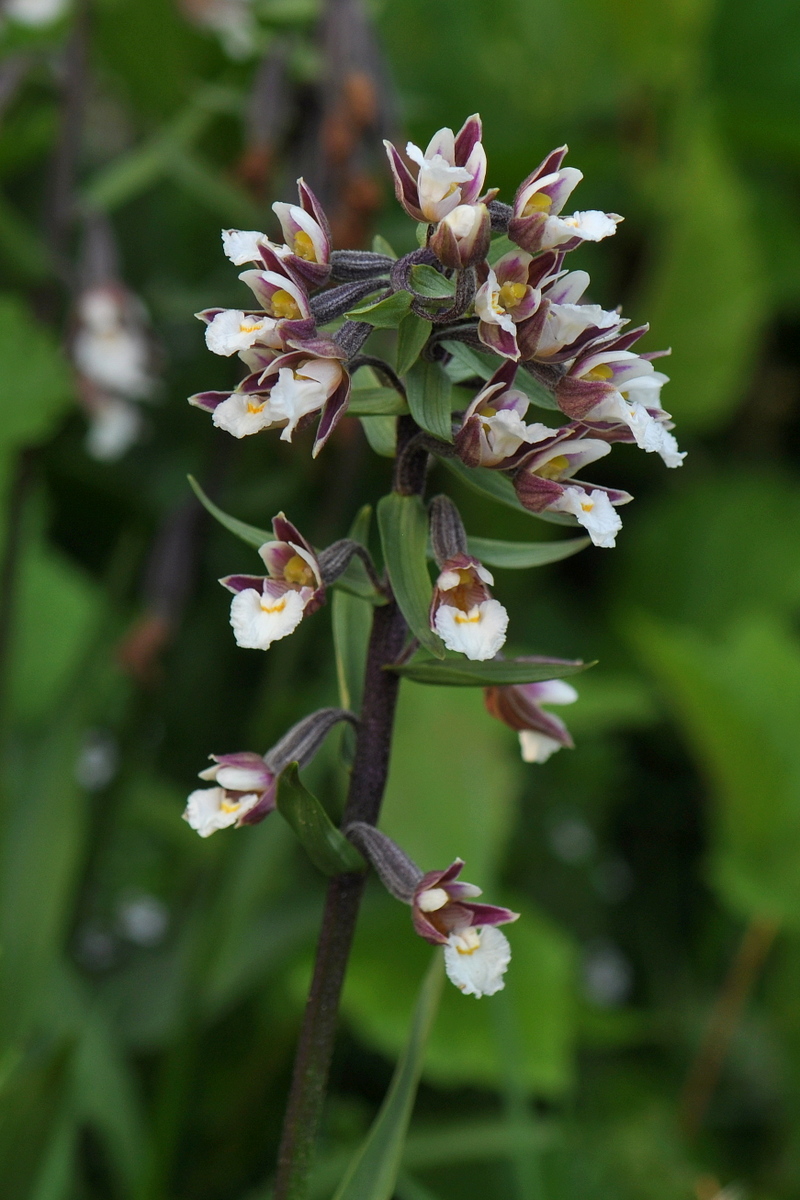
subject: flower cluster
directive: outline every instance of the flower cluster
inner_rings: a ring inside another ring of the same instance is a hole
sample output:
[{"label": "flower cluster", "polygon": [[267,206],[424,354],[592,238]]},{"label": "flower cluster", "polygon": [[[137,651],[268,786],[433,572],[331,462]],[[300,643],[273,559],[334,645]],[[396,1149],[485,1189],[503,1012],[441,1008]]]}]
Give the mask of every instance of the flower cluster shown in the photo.
[{"label": "flower cluster", "polygon": [[[230,575],[220,581],[233,595],[230,618],[238,646],[266,650],[322,605],[329,587],[343,587],[379,606],[394,598],[404,623],[391,660],[378,670],[405,671],[422,682],[484,685],[486,710],[517,733],[524,762],[541,763],[573,741],[565,723],[547,708],[575,702],[578,692],[562,679],[584,664],[549,658],[502,658],[510,619],[486,565],[513,566],[529,558],[527,548],[468,537],[456,505],[444,494],[423,503],[428,456],[446,460],[484,494],[585,529],[594,546],[612,548],[621,526],[618,508],[633,498],[624,490],[585,480],[583,472],[620,442],[632,443],[677,468],[683,461],[659,395],[668,378],[652,364],[659,354],[634,349],[648,327],[630,328],[619,308],[605,309],[589,298],[589,274],[565,265],[568,253],[613,235],[622,217],[597,210],[564,211],[582,173],[564,163],[567,147],[555,149],[521,182],[511,205],[486,186],[487,162],[480,118],[474,114],[458,132],[440,129],[424,150],[409,142],[404,153],[385,142],[398,201],[418,226],[419,249],[397,258],[383,242],[370,252],[334,249],[325,212],[304,180],[298,180],[299,202],[273,204],[282,243],[258,231],[224,230],[223,248],[255,300],[237,309],[210,308],[200,313],[210,351],[243,360],[248,373],[230,392],[200,392],[189,399],[236,439],[275,429],[284,442],[317,421],[312,453],[318,454],[352,404],[358,416],[396,415],[394,495],[378,514],[386,574],[378,574],[366,546],[348,538],[318,551],[281,512],[273,521],[274,537],[258,549],[267,575]],[[449,978],[466,994],[489,995],[501,988],[511,951],[498,926],[517,919],[511,910],[473,902],[480,890],[457,880],[463,863],[425,874],[387,837],[346,810],[343,830],[394,896],[410,906],[416,933],[444,949]],[[263,759],[251,752],[217,756],[201,777],[214,785],[191,793],[185,818],[203,836],[223,827],[257,822],[275,808],[280,773],[290,761],[306,762],[330,727],[315,714],[305,741],[293,730]],[[361,352],[374,329],[398,328],[410,317],[394,358]],[[370,385],[354,405],[353,375],[366,366],[374,372]],[[449,389],[454,381],[469,390],[467,403],[454,412]],[[452,657],[441,674],[427,652]],[[537,400],[549,420],[530,419]],[[427,575],[426,543],[437,573]],[[341,870],[356,869],[345,854]]]}]

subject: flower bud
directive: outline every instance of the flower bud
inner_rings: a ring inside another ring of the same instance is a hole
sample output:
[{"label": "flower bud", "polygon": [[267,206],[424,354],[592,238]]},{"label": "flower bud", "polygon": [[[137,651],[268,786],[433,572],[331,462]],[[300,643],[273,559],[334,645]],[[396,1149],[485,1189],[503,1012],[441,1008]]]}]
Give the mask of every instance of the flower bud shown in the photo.
[{"label": "flower bud", "polygon": [[491,222],[488,209],[485,204],[469,205],[462,204],[451,211],[439,222],[428,244],[443,265],[450,268],[462,269],[485,259],[488,252],[491,238]]}]

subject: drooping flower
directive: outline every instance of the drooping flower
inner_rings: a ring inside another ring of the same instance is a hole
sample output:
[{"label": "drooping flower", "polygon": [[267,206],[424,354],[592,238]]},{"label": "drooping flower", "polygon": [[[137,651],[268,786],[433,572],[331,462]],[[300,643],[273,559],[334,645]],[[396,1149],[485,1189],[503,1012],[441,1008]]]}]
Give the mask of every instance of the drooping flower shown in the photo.
[{"label": "drooping flower", "polygon": [[346,409],[350,393],[350,378],[340,359],[312,356],[302,351],[292,351],[272,358],[264,369],[247,376],[233,392],[211,392],[199,393],[189,398],[189,403],[212,413],[213,424],[240,438],[273,428],[281,428],[281,440],[290,441],[296,429],[304,427],[316,413],[322,414],[312,453],[317,455]]},{"label": "drooping flower", "polygon": [[262,820],[275,809],[277,776],[267,766],[263,758],[252,752],[239,752],[226,755],[211,755],[214,765],[199,773],[201,779],[214,782],[214,787],[194,790],[188,798],[184,819],[204,838],[219,830],[234,825],[254,824]]},{"label": "drooping flower", "polygon": [[[555,679],[525,684],[489,687],[484,690],[485,705],[490,714],[503,722],[518,733],[523,761],[530,763],[544,763],[557,751],[563,747],[572,748],[574,744],[565,723],[558,717],[545,711],[541,705],[548,704],[563,705],[575,702],[578,698],[577,690],[564,680]],[[542,658],[530,661],[550,661]]]},{"label": "drooping flower", "polygon": [[479,997],[496,993],[504,986],[503,976],[510,961],[511,953],[508,941],[495,926],[515,921],[519,915],[504,907],[474,903],[473,898],[481,894],[481,889],[474,885],[456,881],[464,862],[457,858],[448,869],[426,873],[416,886],[412,901],[412,918],[417,933],[427,941],[444,946],[445,964],[448,977],[463,993]]},{"label": "drooping flower", "polygon": [[587,425],[611,426],[618,425],[628,426],[633,441],[646,451],[659,453],[668,467],[681,466],[685,454],[679,451],[674,437],[670,432],[670,415],[660,406],[660,390],[669,377],[655,370],[649,357],[633,353],[628,348],[645,330],[641,328],[628,332],[597,350],[590,345],[575,361],[556,386],[556,399],[562,411]]},{"label": "drooping flower", "polygon": [[396,148],[389,141],[384,141],[393,177],[397,198],[408,214],[419,222],[439,222],[460,205],[471,205],[477,202],[484,183],[486,171],[486,156],[481,141],[482,127],[480,117],[476,114],[467,119],[458,134],[447,128],[440,129],[433,137],[424,152],[410,141],[406,148],[407,155],[418,168],[416,178],[411,173]]},{"label": "drooping flower", "polygon": [[505,642],[508,614],[504,607],[492,597],[488,586],[494,582],[491,574],[475,557],[460,553],[443,563],[434,590],[430,612],[430,626],[442,639],[447,648],[465,654],[468,659],[481,661],[492,658]]},{"label": "drooping flower", "polygon": [[478,289],[475,298],[475,311],[479,321],[477,334],[483,343],[498,354],[513,360],[521,358],[517,337],[517,327],[532,318],[539,307],[541,299],[540,285],[553,261],[549,256],[536,259],[522,251],[513,251],[499,259],[493,268],[488,268],[486,279]]},{"label": "drooping flower", "polygon": [[581,467],[608,454],[611,448],[605,440],[576,437],[574,427],[567,427],[550,440],[548,444],[534,451],[526,458],[514,477],[514,486],[521,503],[532,512],[555,511],[574,515],[590,536],[595,546],[612,548],[622,523],[614,507],[631,501],[632,497],[626,492],[578,481],[572,477]]},{"label": "drooping flower", "polygon": [[522,182],[515,196],[512,215],[508,229],[510,239],[530,253],[557,248],[563,252],[573,249],[585,241],[599,241],[615,233],[617,225],[623,218],[617,214],[608,214],[597,210],[579,211],[566,218],[559,216],[571,193],[584,176],[578,169],[560,166],[567,152],[567,146],[555,150]]},{"label": "drooping flower", "polygon": [[267,577],[239,575],[225,577],[219,582],[235,595],[231,604],[230,620],[237,644],[242,647],[266,650],[275,641],[287,636],[296,629],[303,617],[315,611],[324,601],[325,591],[317,557],[310,545],[281,512],[272,522],[276,540],[264,544],[258,551],[268,570]]},{"label": "drooping flower", "polygon": [[460,458],[469,466],[496,467],[508,461],[523,448],[553,436],[554,429],[542,423],[527,424],[523,419],[530,405],[528,395],[513,386],[517,367],[513,361],[505,361],[479,392],[465,412],[461,427],[455,437],[455,445]]},{"label": "drooping flower", "polygon": [[300,206],[276,201],[272,206],[280,222],[287,249],[286,262],[313,287],[321,287],[326,283],[330,275],[331,232],[324,210],[302,177],[297,182],[300,202]]},{"label": "drooping flower", "polygon": [[488,251],[491,239],[491,223],[488,209],[485,204],[461,204],[455,208],[439,222],[429,240],[428,245],[445,267],[461,269],[484,260]]}]

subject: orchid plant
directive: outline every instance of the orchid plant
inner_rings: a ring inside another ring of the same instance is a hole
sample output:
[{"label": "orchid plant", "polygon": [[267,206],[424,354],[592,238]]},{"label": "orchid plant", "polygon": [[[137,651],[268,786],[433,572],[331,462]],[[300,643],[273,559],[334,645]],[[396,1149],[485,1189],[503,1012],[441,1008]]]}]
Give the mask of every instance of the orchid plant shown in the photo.
[{"label": "orchid plant", "polygon": [[[465,995],[488,996],[502,988],[512,951],[499,927],[517,919],[509,909],[474,902],[481,889],[459,880],[461,860],[425,873],[376,826],[387,776],[393,721],[400,678],[437,686],[484,686],[487,711],[519,733],[523,760],[536,764],[572,742],[566,725],[545,706],[570,704],[578,695],[566,679],[585,664],[547,657],[503,657],[510,617],[493,592],[492,566],[531,566],[565,557],[589,544],[611,548],[621,527],[618,509],[633,498],[624,490],[582,479],[583,470],[621,442],[634,443],[676,468],[683,462],[659,396],[667,377],[652,366],[659,353],[634,351],[647,326],[630,329],[619,309],[607,310],[586,299],[590,276],[565,264],[571,250],[613,235],[622,217],[598,211],[562,212],[582,173],[563,164],[568,148],[555,149],[520,185],[510,206],[485,187],[487,163],[477,114],[458,131],[439,130],[424,151],[409,142],[405,154],[385,143],[398,201],[417,226],[419,248],[398,258],[381,238],[370,252],[333,248],[326,215],[307,183],[298,180],[299,203],[273,205],[285,242],[276,244],[260,231],[225,230],[222,247],[255,299],[238,310],[211,308],[199,314],[211,352],[241,358],[248,372],[231,392],[201,392],[189,398],[221,430],[239,439],[273,429],[286,442],[316,423],[311,453],[318,456],[344,417],[359,417],[374,448],[395,458],[392,489],[377,505],[382,567],[372,561],[362,518],[351,536],[319,550],[282,512],[273,517],[272,536],[225,515],[196,489],[211,511],[257,550],[267,574],[230,575],[220,581],[232,594],[230,621],[238,646],[266,651],[324,605],[330,593],[355,595],[372,613],[360,712],[327,708],[305,718],[263,756],[250,751],[214,755],[183,815],[200,836],[261,821],[276,810],[291,823],[314,863],[331,878],[286,1120],[275,1191],[276,1200],[302,1196],[330,1064],[338,999],[368,865],[396,899],[411,906],[412,932],[443,949],[447,975]],[[586,532],[566,541],[516,544],[469,537],[455,503],[444,494],[425,500],[430,468],[437,462],[474,491],[538,517]],[[340,721],[355,727],[348,798],[338,827],[297,776]],[[543,420],[530,420],[531,406],[541,408]],[[367,345],[377,329],[379,353]],[[396,330],[393,352],[384,331]]]}]

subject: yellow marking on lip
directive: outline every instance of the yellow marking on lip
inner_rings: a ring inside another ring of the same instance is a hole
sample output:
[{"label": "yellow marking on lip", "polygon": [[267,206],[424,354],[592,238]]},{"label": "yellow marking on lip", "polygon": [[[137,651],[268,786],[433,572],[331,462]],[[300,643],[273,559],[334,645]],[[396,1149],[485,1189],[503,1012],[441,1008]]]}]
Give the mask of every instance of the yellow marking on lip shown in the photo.
[{"label": "yellow marking on lip", "polygon": [[479,613],[473,616],[467,614],[463,615],[458,614],[454,617],[454,621],[459,624],[470,623],[479,623],[481,619],[481,614]]},{"label": "yellow marking on lip", "polygon": [[581,507],[582,511],[587,512],[591,512],[594,507],[594,502],[590,502],[586,503],[581,503]]},{"label": "yellow marking on lip", "polygon": [[260,604],[261,610],[268,614],[279,613],[285,609],[286,603],[285,595],[273,605],[265,604],[264,601],[268,597],[262,597]]},{"label": "yellow marking on lip", "polygon": [[258,403],[248,400],[247,403],[247,412],[253,415],[260,414],[263,410],[265,402]]},{"label": "yellow marking on lip", "polygon": [[221,811],[230,814],[237,812],[240,806],[239,802],[231,802],[224,798],[220,805]]},{"label": "yellow marking on lip", "polygon": [[259,331],[261,327],[260,323],[253,325],[249,325],[241,323],[239,327],[241,333],[250,334]]}]

